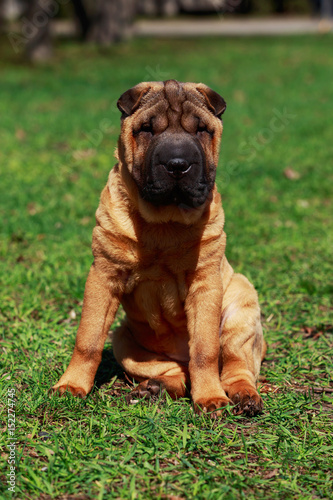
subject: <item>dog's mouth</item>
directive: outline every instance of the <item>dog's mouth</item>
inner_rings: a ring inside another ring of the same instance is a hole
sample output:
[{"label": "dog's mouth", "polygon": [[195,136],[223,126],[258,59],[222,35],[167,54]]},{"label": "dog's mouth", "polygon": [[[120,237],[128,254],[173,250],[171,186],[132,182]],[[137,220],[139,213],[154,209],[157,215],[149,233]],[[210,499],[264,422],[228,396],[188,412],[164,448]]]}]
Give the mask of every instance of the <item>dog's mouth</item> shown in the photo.
[{"label": "dog's mouth", "polygon": [[142,190],[140,194],[142,198],[156,206],[161,206],[174,205],[185,210],[199,207],[204,204],[208,196],[210,190],[206,183],[202,182],[197,184],[195,187],[189,186],[181,186],[177,184],[172,187],[172,189],[166,189],[165,186],[161,186],[154,184],[147,183]]}]

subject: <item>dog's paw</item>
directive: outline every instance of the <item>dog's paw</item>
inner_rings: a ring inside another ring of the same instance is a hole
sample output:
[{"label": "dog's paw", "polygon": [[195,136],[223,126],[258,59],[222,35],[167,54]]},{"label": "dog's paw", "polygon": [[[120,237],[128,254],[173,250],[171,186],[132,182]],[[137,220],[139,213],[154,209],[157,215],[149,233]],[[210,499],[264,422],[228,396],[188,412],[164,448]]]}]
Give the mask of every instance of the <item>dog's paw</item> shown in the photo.
[{"label": "dog's paw", "polygon": [[56,385],[51,388],[49,392],[52,394],[57,394],[61,396],[67,392],[71,394],[75,397],[84,398],[87,396],[87,391],[84,389],[80,387],[75,386],[71,384],[67,384],[65,385]]},{"label": "dog's paw", "polygon": [[138,400],[143,399],[151,400],[155,401],[162,395],[164,391],[164,387],[162,383],[154,379],[150,379],[142,382],[136,387],[126,396],[126,400],[128,404],[135,404]]},{"label": "dog's paw", "polygon": [[250,394],[247,391],[243,392],[239,392],[235,394],[231,397],[232,401],[234,404],[233,413],[236,415],[243,414],[247,416],[252,417],[262,413],[263,409],[263,402],[261,398],[257,392],[252,392]]},{"label": "dog's paw", "polygon": [[194,401],[194,409],[195,413],[200,414],[206,413],[210,415],[210,417],[215,419],[221,416],[223,412],[223,408],[229,404],[230,400],[227,398],[219,397],[211,398],[201,399]]}]

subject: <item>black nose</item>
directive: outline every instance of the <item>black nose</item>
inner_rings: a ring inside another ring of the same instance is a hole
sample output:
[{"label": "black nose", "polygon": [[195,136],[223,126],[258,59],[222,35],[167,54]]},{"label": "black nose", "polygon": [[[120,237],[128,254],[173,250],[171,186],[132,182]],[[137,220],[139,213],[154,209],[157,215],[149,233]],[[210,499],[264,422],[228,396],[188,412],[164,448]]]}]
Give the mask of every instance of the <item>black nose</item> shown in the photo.
[{"label": "black nose", "polygon": [[176,178],[180,178],[190,170],[191,166],[185,159],[179,158],[172,158],[167,162],[166,167],[167,170],[170,175]]}]

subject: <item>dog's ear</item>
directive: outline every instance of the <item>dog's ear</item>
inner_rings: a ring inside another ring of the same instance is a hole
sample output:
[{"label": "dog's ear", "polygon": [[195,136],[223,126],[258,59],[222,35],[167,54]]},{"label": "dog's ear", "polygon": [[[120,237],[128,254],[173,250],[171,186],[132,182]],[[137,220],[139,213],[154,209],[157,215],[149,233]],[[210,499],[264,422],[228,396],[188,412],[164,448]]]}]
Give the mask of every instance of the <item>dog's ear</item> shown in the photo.
[{"label": "dog's ear", "polygon": [[150,89],[151,87],[147,82],[143,82],[126,91],[126,92],[121,95],[117,103],[117,107],[122,113],[122,118],[129,116],[134,113],[139,106],[142,98]]},{"label": "dog's ear", "polygon": [[205,98],[208,107],[219,119],[224,112],[226,108],[226,102],[218,93],[211,89],[207,86],[203,84],[199,84],[196,88]]}]

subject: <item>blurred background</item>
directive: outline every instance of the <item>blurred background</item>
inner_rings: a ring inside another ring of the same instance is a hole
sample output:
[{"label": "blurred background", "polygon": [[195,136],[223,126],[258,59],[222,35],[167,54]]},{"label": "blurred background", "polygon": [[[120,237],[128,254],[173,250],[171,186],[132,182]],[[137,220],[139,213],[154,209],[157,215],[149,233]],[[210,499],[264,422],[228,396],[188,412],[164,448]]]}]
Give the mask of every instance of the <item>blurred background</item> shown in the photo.
[{"label": "blurred background", "polygon": [[[298,286],[313,289],[313,283],[299,272],[299,259],[295,261],[289,256],[306,248],[305,236],[312,228],[318,252],[310,258],[326,263],[329,233],[326,227],[329,208],[332,147],[332,126],[329,111],[333,99],[332,0],[0,0],[0,138],[0,166],[1,176],[0,227],[4,235],[4,251],[10,250],[17,279],[12,284],[23,279],[22,273],[35,262],[38,281],[32,286],[57,294],[82,297],[86,269],[91,259],[91,233],[99,194],[115,161],[113,155],[119,132],[120,118],[116,103],[122,93],[139,82],[172,79],[205,83],[221,94],[227,102],[227,112],[223,115],[224,129],[217,184],[224,196],[230,257],[239,270],[253,268],[253,281],[270,292],[280,294],[267,286],[267,263],[278,255],[277,266],[283,262],[289,271],[295,265]],[[47,276],[57,276],[54,271],[39,276],[41,263],[48,269],[61,263],[68,269],[59,286],[47,281]],[[73,271],[68,256],[76,254],[77,272]],[[259,256],[257,241],[262,245]],[[274,272],[268,274],[274,282]]]},{"label": "blurred background", "polygon": [[[231,230],[229,246],[238,265],[243,266],[250,253],[241,254],[238,245],[233,246],[233,238],[242,238],[251,227],[246,244],[256,246],[252,233],[255,229],[268,247],[262,248],[262,256],[282,251],[283,256],[289,252],[282,247],[274,250],[284,240],[299,248],[304,248],[305,228],[312,226],[319,245],[326,253],[328,233],[323,222],[328,206],[319,202],[328,199],[332,152],[332,125],[328,114],[333,98],[332,24],[333,0],[0,0],[0,112],[1,226],[10,245],[18,244],[16,260],[23,265],[29,251],[50,262],[44,245],[55,243],[53,257],[59,261],[61,254],[73,254],[73,247],[85,259],[90,260],[91,231],[99,193],[115,160],[113,156],[119,132],[120,118],[116,103],[122,93],[141,81],[173,79],[205,83],[221,94],[227,102],[220,165],[217,175],[218,186],[226,199],[227,220]],[[84,278],[78,270],[76,286],[81,298]],[[72,274],[67,292],[71,294],[76,277]],[[253,214],[246,208],[252,203]],[[256,279],[260,276],[258,260]]]},{"label": "blurred background", "polygon": [[[274,16],[278,26],[268,27],[268,33],[281,32],[310,32],[316,30],[316,25],[304,22],[310,18],[331,19],[333,14],[332,0],[137,0],[0,0],[0,30],[5,33],[15,53],[24,52],[26,58],[35,61],[47,60],[51,56],[53,40],[59,37],[72,37],[106,46],[132,36],[149,34],[160,35],[197,35],[196,27],[198,20],[205,18],[206,22],[203,28],[199,27],[199,33],[208,35],[214,33],[239,35],[249,33],[246,26],[235,23],[230,26],[216,26],[215,20],[241,20],[260,17],[263,23],[263,16]],[[261,33],[264,25],[253,25],[250,33]],[[332,29],[330,24],[321,23],[317,29],[326,31]],[[140,20],[149,17],[153,20],[148,23],[140,23]],[[169,24],[159,22],[163,18],[168,18]],[[288,25],[292,16],[294,23]],[[176,25],[172,24],[172,20],[177,20]],[[209,18],[212,22],[211,26],[207,22]],[[286,26],[280,25],[282,20]],[[181,20],[185,24],[178,24]]]}]

